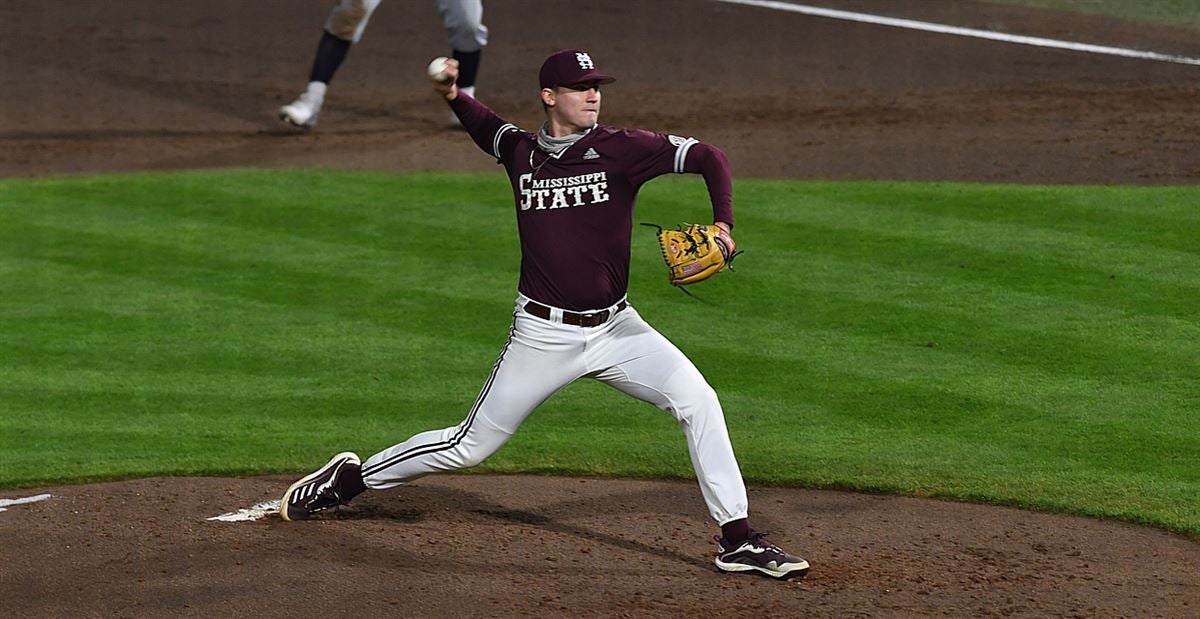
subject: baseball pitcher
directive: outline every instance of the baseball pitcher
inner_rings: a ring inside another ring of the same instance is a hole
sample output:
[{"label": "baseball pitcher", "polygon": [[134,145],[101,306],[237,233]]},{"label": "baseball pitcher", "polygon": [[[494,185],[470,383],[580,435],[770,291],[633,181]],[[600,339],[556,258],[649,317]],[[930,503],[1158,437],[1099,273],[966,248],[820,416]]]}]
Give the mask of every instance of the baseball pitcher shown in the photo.
[{"label": "baseball pitcher", "polygon": [[280,512],[284,520],[298,520],[347,502],[362,491],[387,489],[427,474],[475,466],[500,449],[535,408],[564,386],[582,377],[597,380],[671,414],[680,424],[708,511],[721,529],[715,563],[721,571],[755,573],[783,579],[805,575],[808,562],[773,545],[749,526],[747,495],[717,395],[691,361],[640,316],[627,297],[633,215],[638,190],[647,181],[667,173],[699,173],[705,178],[712,206],[712,216],[723,251],[734,252],[732,182],[728,161],[719,149],[693,139],[597,124],[602,99],[601,88],[615,80],[600,71],[590,53],[572,48],[552,54],[540,68],[540,98],[547,120],[536,133],[521,130],[454,85],[458,64],[450,59],[442,72],[431,71],[435,84],[478,147],[504,165],[512,188],[521,248],[520,277],[509,338],[466,418],[453,427],[420,433],[361,462],[352,452],[338,454],[324,466],[293,484],[283,495]]}]

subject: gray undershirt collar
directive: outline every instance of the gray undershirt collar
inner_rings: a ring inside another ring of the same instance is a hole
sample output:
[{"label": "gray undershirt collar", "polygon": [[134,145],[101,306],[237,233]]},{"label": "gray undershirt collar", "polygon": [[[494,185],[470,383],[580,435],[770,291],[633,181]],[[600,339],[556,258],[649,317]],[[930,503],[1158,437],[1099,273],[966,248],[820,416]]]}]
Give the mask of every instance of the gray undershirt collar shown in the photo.
[{"label": "gray undershirt collar", "polygon": [[548,121],[541,126],[537,133],[537,143],[539,148],[548,153],[557,155],[589,133],[595,126],[587,128],[585,131],[560,137],[553,137],[548,134]]}]

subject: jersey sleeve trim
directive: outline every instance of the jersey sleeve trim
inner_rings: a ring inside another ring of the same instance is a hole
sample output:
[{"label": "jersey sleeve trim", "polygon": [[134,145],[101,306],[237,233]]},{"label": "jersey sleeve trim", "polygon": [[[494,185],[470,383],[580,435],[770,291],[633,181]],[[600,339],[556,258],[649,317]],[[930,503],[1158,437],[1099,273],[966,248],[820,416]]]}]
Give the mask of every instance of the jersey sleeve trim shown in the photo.
[{"label": "jersey sleeve trim", "polygon": [[496,159],[501,159],[500,150],[500,145],[503,135],[508,131],[520,131],[513,123],[504,123],[496,132],[493,141],[493,145],[492,152]]},{"label": "jersey sleeve trim", "polygon": [[687,154],[691,147],[700,142],[693,138],[688,138],[678,144],[674,159],[674,172],[678,174],[683,174]]}]

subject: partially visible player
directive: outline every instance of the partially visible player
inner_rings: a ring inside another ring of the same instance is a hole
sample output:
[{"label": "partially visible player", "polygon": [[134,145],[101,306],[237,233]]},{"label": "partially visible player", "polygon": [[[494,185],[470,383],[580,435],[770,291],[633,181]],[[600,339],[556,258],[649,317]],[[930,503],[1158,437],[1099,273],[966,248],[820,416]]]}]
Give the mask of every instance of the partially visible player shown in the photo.
[{"label": "partially visible player", "polygon": [[599,71],[589,53],[571,48],[549,56],[538,73],[546,121],[537,132],[522,131],[454,85],[458,67],[454,60],[445,61],[445,75],[430,68],[431,77],[476,144],[489,156],[503,163],[512,186],[522,260],[512,326],[505,346],[467,417],[455,426],[420,433],[363,461],[353,452],[341,452],[320,469],[290,485],[280,501],[283,520],[302,520],[341,504],[370,489],[384,490],[435,472],[457,470],[476,465],[500,449],[534,409],[566,385],[583,378],[597,380],[673,415],[684,433],[703,499],[720,530],[715,564],[721,571],[754,573],[784,579],[802,576],[810,569],[807,561],[780,548],[752,529],[748,520],[748,499],[717,394],[683,352],[648,324],[627,299],[633,215],[639,188],[652,178],[671,173],[702,174],[708,188],[714,222],[731,253],[735,248],[731,233],[733,225],[732,177],[726,156],[717,148],[694,139],[596,124],[601,105],[601,87],[615,80]]},{"label": "partially visible player", "polygon": [[[316,124],[325,99],[328,85],[345,58],[352,44],[360,41],[368,21],[381,0],[338,0],[326,21],[306,90],[293,102],[280,108],[279,117],[282,121],[302,128],[312,128]],[[448,34],[453,56],[460,63],[459,84],[463,91],[473,95],[483,47],[487,44],[488,30],[481,22],[483,9],[481,0],[437,0],[437,6]]]}]

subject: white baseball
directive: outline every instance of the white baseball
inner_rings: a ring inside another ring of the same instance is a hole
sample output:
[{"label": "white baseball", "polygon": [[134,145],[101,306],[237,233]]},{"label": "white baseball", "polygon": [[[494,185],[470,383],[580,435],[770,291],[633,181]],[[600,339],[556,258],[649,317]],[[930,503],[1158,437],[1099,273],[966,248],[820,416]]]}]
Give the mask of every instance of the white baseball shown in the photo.
[{"label": "white baseball", "polygon": [[427,69],[427,73],[432,80],[439,83],[448,83],[450,79],[446,71],[448,58],[439,56],[431,61]]}]

